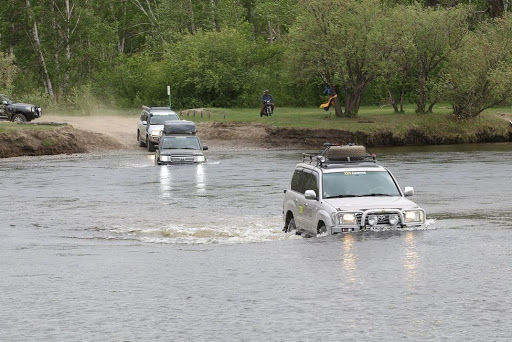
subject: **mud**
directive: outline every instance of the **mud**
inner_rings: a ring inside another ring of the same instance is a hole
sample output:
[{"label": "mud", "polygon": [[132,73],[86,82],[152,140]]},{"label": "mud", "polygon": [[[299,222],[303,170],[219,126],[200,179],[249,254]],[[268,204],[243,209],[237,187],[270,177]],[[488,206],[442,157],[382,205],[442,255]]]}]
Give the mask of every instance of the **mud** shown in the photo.
[{"label": "mud", "polygon": [[117,149],[122,148],[122,144],[108,136],[102,134],[75,128],[69,125],[56,125],[53,130],[35,131],[30,130],[14,132],[0,133],[0,157],[32,156],[64,154],[82,153],[108,149]]}]

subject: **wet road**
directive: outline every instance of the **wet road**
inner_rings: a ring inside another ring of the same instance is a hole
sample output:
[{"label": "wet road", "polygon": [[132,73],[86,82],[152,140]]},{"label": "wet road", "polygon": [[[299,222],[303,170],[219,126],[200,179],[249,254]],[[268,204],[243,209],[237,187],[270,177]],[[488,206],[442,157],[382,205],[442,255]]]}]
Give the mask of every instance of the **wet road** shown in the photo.
[{"label": "wet road", "polygon": [[304,239],[282,233],[281,204],[283,192],[301,152],[293,151],[208,152],[209,163],[197,166],[154,166],[152,156],[142,153],[0,159],[0,261],[0,341],[70,340],[97,341],[339,341],[344,340],[363,341],[507,341],[511,339],[512,281],[512,217],[510,205],[512,145],[492,145],[376,150],[379,162],[390,168],[402,187],[414,186],[416,193],[412,199],[427,210],[429,230],[372,232]]}]

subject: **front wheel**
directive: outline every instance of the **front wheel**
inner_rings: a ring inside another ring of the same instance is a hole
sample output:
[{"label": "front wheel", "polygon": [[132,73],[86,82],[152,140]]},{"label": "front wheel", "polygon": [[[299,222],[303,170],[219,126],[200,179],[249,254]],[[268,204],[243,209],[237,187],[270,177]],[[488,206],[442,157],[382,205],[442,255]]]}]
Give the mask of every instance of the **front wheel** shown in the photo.
[{"label": "front wheel", "polygon": [[137,139],[139,147],[145,147],[145,144],[140,137],[140,131],[138,131],[137,134]]},{"label": "front wheel", "polygon": [[325,224],[322,223],[324,222],[322,222],[317,229],[317,235],[319,235],[323,234],[327,232],[327,228]]},{"label": "front wheel", "polygon": [[146,138],[146,143],[148,152],[153,152],[157,149],[155,149],[155,144],[150,141],[149,142],[149,138]]},{"label": "front wheel", "polygon": [[27,121],[26,117],[24,116],[26,115],[21,114],[17,113],[19,114],[15,114],[12,118],[12,121],[18,123],[23,122],[23,123]]},{"label": "front wheel", "polygon": [[296,231],[296,225],[293,217],[291,217],[286,226],[284,230],[285,233],[288,233],[292,231]]}]

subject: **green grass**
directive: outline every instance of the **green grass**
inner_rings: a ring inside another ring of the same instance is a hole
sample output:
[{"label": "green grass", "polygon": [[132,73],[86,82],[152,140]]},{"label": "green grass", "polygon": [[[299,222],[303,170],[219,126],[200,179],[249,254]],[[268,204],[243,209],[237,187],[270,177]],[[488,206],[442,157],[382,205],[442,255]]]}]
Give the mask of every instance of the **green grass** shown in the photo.
[{"label": "green grass", "polygon": [[[451,106],[444,104],[440,104],[434,107],[435,112],[430,114],[415,114],[415,104],[405,105],[405,113],[401,114],[394,113],[392,107],[366,106],[361,107],[357,117],[353,118],[337,118],[333,110],[327,112],[317,107],[302,108],[282,107],[276,107],[274,114],[270,117],[260,117],[258,108],[211,108],[182,110],[178,111],[182,119],[197,122],[211,122],[260,123],[278,127],[321,129],[335,129],[355,132],[359,131],[369,133],[388,131],[401,135],[413,128],[418,128],[429,134],[444,135],[473,136],[475,132],[484,130],[489,131],[504,132],[507,128],[507,122],[500,117],[501,113],[510,113],[512,110],[507,107],[500,107],[487,110],[475,119],[457,121],[451,114]],[[114,116],[134,116],[134,121],[140,113],[140,109],[115,109],[101,108],[94,111],[91,115]],[[46,114],[82,116],[89,116],[82,113],[70,110],[50,111]]]},{"label": "green grass", "polygon": [[41,145],[46,147],[50,147],[57,146],[58,144],[57,140],[50,138],[48,139],[46,139],[41,142]]},{"label": "green grass", "polygon": [[506,128],[505,121],[498,117],[498,113],[507,112],[509,108],[498,108],[484,112],[479,118],[470,120],[458,121],[454,119],[448,106],[437,106],[438,110],[434,113],[428,114],[415,114],[414,105],[410,105],[405,108],[405,114],[396,114],[390,106],[382,108],[373,106],[361,107],[357,117],[353,118],[336,118],[334,111],[328,112],[318,108],[276,108],[274,114],[270,117],[260,117],[258,108],[249,109],[245,108],[205,108],[202,112],[190,110],[181,112],[181,118],[198,122],[227,122],[262,123],[279,127],[336,129],[350,131],[361,131],[369,133],[380,131],[390,131],[401,135],[411,128],[420,128],[425,132],[440,134],[441,133],[467,135],[483,128],[501,130]]},{"label": "green grass", "polygon": [[45,131],[52,130],[56,128],[56,126],[48,125],[41,125],[25,124],[21,124],[10,122],[0,122],[0,133],[12,132],[21,131]]}]

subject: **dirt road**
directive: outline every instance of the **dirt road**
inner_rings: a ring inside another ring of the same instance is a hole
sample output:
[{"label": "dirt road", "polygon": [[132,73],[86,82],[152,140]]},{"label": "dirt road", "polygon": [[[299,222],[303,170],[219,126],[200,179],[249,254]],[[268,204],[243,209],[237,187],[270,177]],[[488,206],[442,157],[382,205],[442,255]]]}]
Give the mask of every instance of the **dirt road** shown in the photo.
[{"label": "dirt road", "polygon": [[[66,123],[77,129],[101,134],[110,138],[121,144],[123,149],[141,149],[138,145],[136,138],[137,121],[137,117],[111,116],[77,116],[47,115],[39,119],[37,123],[48,123],[53,122],[62,123]],[[267,135],[266,129],[264,125],[254,125],[244,124],[238,125],[211,123],[199,123],[197,129],[197,133],[203,143],[214,149],[254,149],[265,147],[265,139]],[[93,150],[102,150],[101,146],[92,147],[96,144],[91,136],[90,147]]]}]

